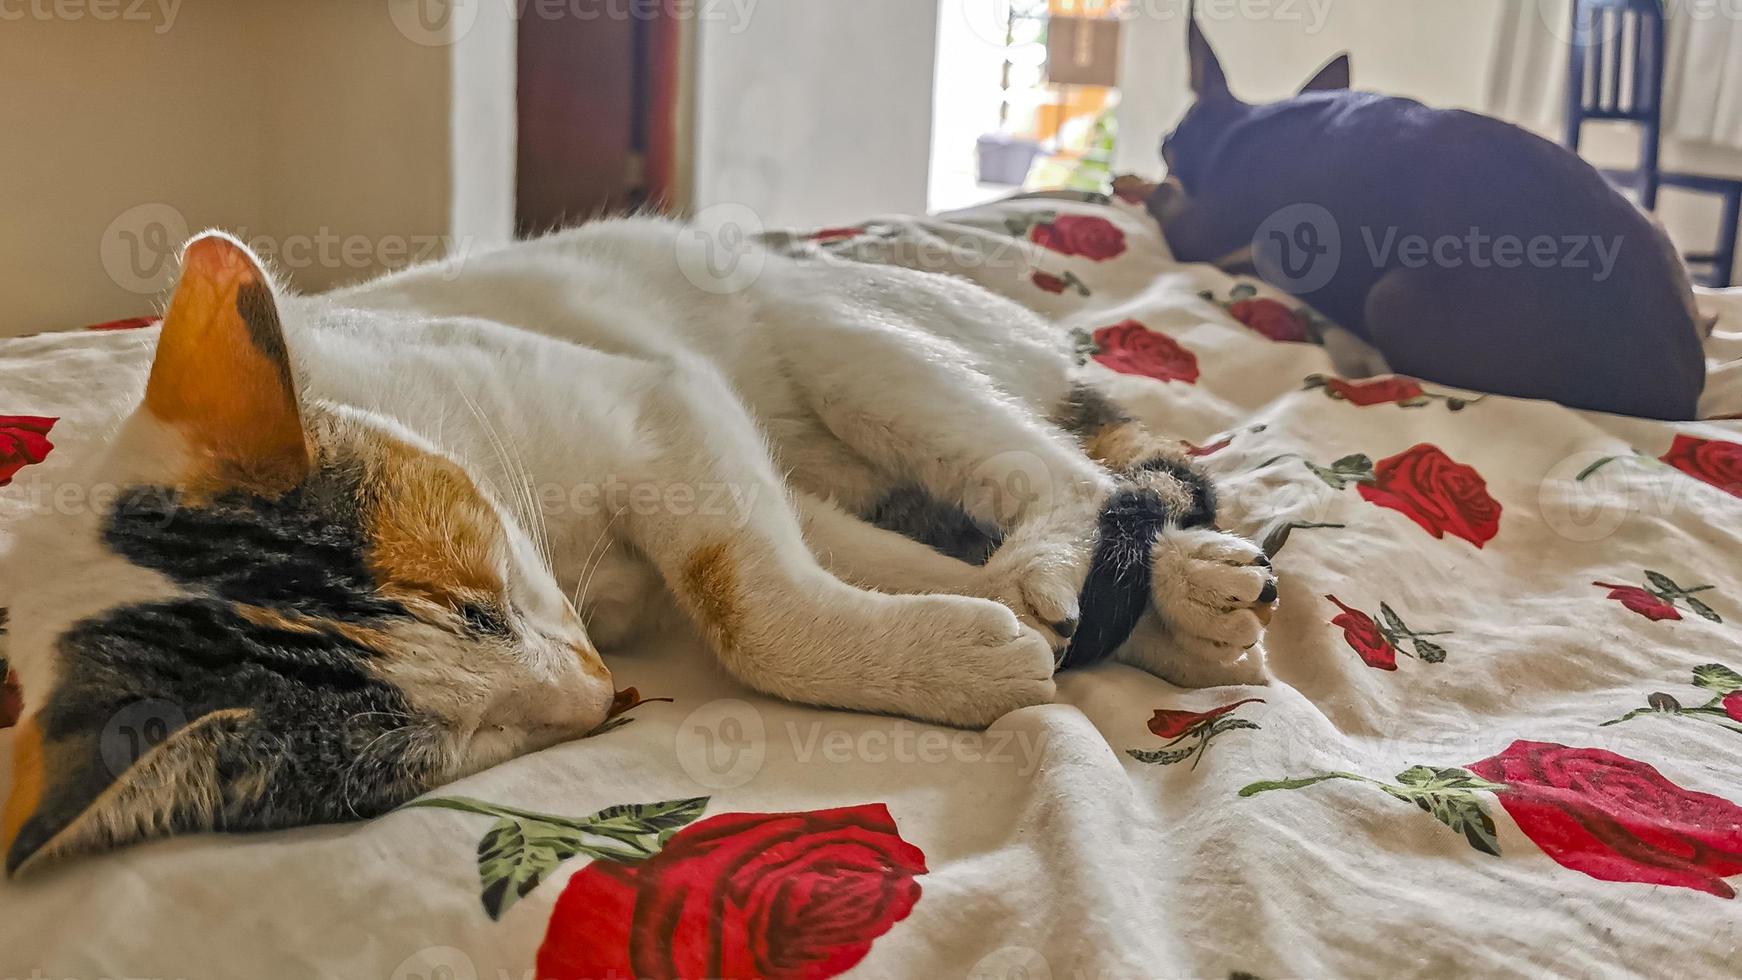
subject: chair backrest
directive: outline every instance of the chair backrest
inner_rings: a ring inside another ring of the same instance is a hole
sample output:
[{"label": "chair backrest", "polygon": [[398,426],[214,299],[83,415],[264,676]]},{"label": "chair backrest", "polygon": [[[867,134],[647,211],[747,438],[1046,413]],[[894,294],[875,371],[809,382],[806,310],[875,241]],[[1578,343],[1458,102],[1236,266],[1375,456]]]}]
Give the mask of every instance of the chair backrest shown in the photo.
[{"label": "chair backrest", "polygon": [[1569,118],[1631,120],[1655,125],[1660,120],[1665,62],[1664,10],[1661,0],[1573,0],[1569,73]]}]

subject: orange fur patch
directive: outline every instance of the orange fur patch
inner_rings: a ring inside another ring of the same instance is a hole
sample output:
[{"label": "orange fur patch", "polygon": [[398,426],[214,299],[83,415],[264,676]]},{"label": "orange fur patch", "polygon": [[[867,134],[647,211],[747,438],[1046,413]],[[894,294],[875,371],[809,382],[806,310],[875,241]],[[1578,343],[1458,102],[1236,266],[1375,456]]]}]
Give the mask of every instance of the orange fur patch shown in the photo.
[{"label": "orange fur patch", "polygon": [[244,604],[232,606],[240,617],[262,627],[300,634],[339,636],[357,645],[382,654],[391,652],[393,645],[391,636],[384,632],[331,619],[307,616]]},{"label": "orange fur patch", "polygon": [[396,441],[382,440],[380,451],[368,461],[369,469],[364,523],[370,543],[367,559],[386,592],[400,598],[425,599],[453,609],[467,603],[495,601],[504,591],[498,560],[507,544],[498,514],[461,468],[441,456],[423,453]]},{"label": "orange fur patch", "polygon": [[1160,455],[1161,442],[1153,437],[1140,423],[1133,421],[1121,421],[1104,426],[1086,439],[1084,450],[1089,456],[1115,471],[1126,471],[1155,456]]},{"label": "orange fur patch", "polygon": [[191,242],[184,256],[182,275],[168,309],[146,390],[145,407],[152,415],[186,433],[209,472],[189,473],[188,483],[209,488],[233,485],[278,492],[291,488],[308,474],[309,452],[271,292],[263,274],[239,245],[217,235]]},{"label": "orange fur patch", "polygon": [[1085,440],[1084,449],[1089,456],[1131,482],[1157,493],[1168,506],[1179,512],[1192,507],[1192,492],[1172,475],[1163,471],[1138,469],[1144,465],[1162,458],[1189,466],[1189,460],[1177,443],[1157,438],[1140,423],[1133,421],[1120,421],[1103,427]]},{"label": "orange fur patch", "polygon": [[36,811],[40,804],[44,783],[43,747],[41,731],[32,719],[26,719],[16,728],[14,738],[12,784],[4,809],[0,814],[0,856],[9,851],[24,825]]},{"label": "orange fur patch", "polygon": [[718,542],[699,549],[685,563],[682,577],[683,597],[724,647],[735,646],[742,627],[742,611],[739,606],[737,592],[737,571],[726,542]]}]

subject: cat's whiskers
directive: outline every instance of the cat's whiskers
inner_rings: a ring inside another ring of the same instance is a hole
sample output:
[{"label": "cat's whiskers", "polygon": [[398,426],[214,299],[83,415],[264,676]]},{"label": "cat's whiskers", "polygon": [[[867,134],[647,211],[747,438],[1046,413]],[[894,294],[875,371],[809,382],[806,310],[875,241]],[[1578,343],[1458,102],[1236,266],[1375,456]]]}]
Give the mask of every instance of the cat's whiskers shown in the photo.
[{"label": "cat's whiskers", "polygon": [[530,476],[518,454],[514,452],[474,399],[463,389],[456,389],[479,424],[490,443],[506,480],[515,493],[507,496],[516,511],[518,520],[531,539],[547,571],[554,570],[554,559],[549,537],[548,525],[541,509],[538,505]]},{"label": "cat's whiskers", "polygon": [[[361,749],[347,766],[342,784],[342,795],[345,806],[355,818],[361,819],[363,815],[357,806],[353,792],[353,782],[359,771],[364,765],[379,761],[370,757],[370,752],[375,746],[391,736],[404,734],[420,727],[414,723],[407,723],[386,729],[372,739]],[[375,715],[392,715],[388,712],[364,712],[354,716],[353,719]],[[388,760],[392,757],[384,753],[382,760]],[[408,749],[402,749],[401,755],[408,754]]]},{"label": "cat's whiskers", "polygon": [[[593,578],[608,556],[613,540],[609,538],[609,533],[626,508],[619,508],[611,517],[588,552],[587,558],[583,563],[571,603],[578,615],[582,611]],[[595,552],[599,553],[597,560],[593,558]]]}]

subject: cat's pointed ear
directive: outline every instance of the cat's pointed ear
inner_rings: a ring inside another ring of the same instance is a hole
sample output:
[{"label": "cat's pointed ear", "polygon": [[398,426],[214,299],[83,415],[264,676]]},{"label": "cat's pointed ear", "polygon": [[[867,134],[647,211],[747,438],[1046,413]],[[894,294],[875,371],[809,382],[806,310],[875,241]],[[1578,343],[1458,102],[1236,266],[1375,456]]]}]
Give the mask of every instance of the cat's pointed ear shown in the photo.
[{"label": "cat's pointed ear", "polygon": [[1339,55],[1323,67],[1300,90],[1301,94],[1318,91],[1337,91],[1350,89],[1352,85],[1352,68],[1350,56],[1347,52]]},{"label": "cat's pointed ear", "polygon": [[1191,88],[1200,101],[1233,100],[1220,60],[1201,30],[1195,16],[1195,3],[1189,16],[1188,43]]},{"label": "cat's pointed ear", "polygon": [[190,241],[183,252],[181,276],[169,305],[147,387],[144,407],[156,418],[177,428],[192,444],[198,462],[212,471],[189,476],[218,485],[241,484],[264,490],[284,490],[301,482],[310,469],[310,456],[277,307],[269,277],[244,245],[222,233],[206,233]]},{"label": "cat's pointed ear", "polygon": [[243,756],[254,713],[241,708],[210,712],[170,732],[156,743],[132,741],[151,737],[150,724],[47,742],[34,718],[27,718],[15,731],[13,784],[0,819],[0,847],[10,876],[66,856],[100,851],[167,834],[218,829],[226,807],[239,802],[227,796],[221,772]]}]

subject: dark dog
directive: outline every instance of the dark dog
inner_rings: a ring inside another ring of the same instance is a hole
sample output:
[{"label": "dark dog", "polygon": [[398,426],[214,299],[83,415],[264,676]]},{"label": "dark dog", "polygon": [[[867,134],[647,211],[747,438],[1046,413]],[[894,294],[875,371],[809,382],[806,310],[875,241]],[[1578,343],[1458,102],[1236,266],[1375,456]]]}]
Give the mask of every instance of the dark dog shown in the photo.
[{"label": "dark dog", "polygon": [[1190,29],[1191,79],[1198,101],[1161,147],[1171,178],[1148,201],[1178,259],[1236,265],[1248,260],[1262,278],[1301,297],[1382,353],[1391,370],[1459,387],[1556,401],[1574,407],[1666,419],[1693,419],[1705,378],[1701,331],[1686,270],[1664,232],[1575,154],[1510,124],[1468,112],[1433,109],[1411,100],[1350,92],[1348,56],[1332,61],[1297,97],[1268,105],[1246,105],[1231,94],[1218,59],[1194,21]]}]

